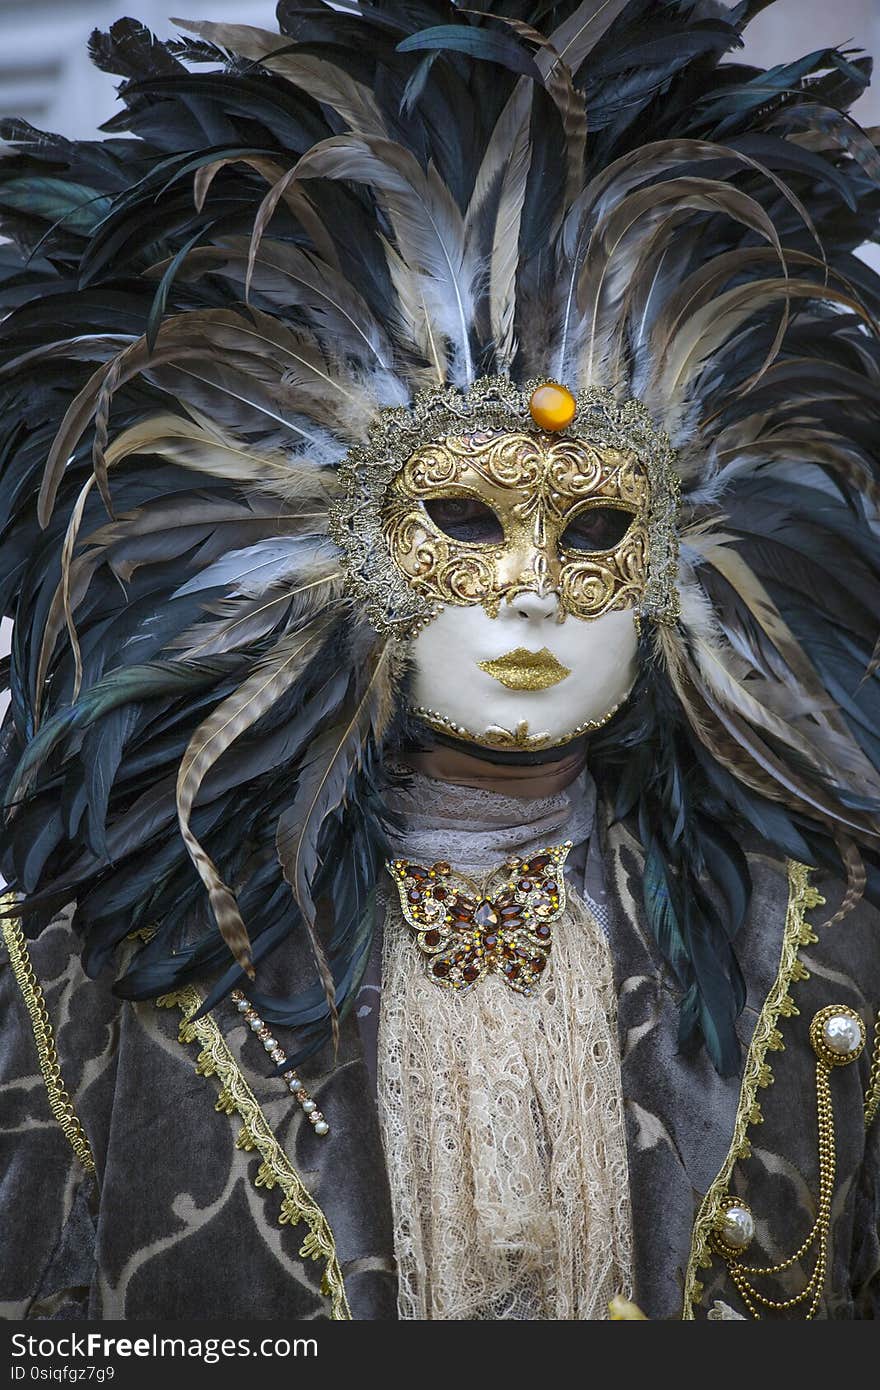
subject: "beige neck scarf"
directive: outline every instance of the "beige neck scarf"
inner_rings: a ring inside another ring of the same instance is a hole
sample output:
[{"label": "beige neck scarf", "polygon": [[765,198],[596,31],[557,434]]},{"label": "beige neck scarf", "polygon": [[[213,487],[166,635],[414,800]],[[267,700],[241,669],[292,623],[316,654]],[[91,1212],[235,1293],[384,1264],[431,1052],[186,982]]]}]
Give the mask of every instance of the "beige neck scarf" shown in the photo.
[{"label": "beige neck scarf", "polygon": [[[585,1319],[606,1317],[609,1297],[631,1293],[631,1232],[612,971],[607,941],[580,894],[570,885],[567,909],[554,925],[550,968],[539,990],[524,998],[493,974],[463,995],[439,988],[427,976],[411,931],[389,893],[384,936],[378,1067],[379,1108],[392,1196],[400,1284],[399,1313],[404,1319]],[[417,774],[395,807],[408,827],[394,845],[394,854],[425,864],[444,857],[465,873],[482,876],[512,852],[522,854],[570,839],[577,843],[588,838],[593,805],[592,787],[586,774],[568,788],[537,799],[451,785]]]}]

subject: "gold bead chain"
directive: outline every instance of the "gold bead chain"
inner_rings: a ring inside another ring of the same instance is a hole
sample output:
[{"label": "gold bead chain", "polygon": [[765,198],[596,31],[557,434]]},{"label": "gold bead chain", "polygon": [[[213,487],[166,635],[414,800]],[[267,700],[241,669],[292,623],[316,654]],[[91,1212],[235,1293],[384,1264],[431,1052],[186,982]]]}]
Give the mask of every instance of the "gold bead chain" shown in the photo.
[{"label": "gold bead chain", "polygon": [[[806,1315],[808,1321],[815,1317],[822,1295],[827,1267],[827,1249],[836,1166],[834,1119],[830,1080],[831,1066],[820,1058],[816,1062],[816,1085],[819,1165],[819,1193],[817,1217],[805,1240],[792,1256],[772,1266],[745,1266],[736,1258],[729,1258],[730,1274],[748,1310],[754,1318],[760,1319],[759,1306],[775,1312],[788,1310],[802,1304],[812,1295],[812,1300]],[[772,1300],[761,1294],[749,1281],[749,1277],[770,1277],[790,1269],[804,1257],[815,1243],[817,1249],[815,1265],[806,1286],[801,1292],[786,1300]]]},{"label": "gold bead chain", "polygon": [[871,1125],[880,1109],[880,1012],[878,1012],[874,1030],[874,1048],[868,1085],[866,1092],[864,1110],[866,1127]]}]

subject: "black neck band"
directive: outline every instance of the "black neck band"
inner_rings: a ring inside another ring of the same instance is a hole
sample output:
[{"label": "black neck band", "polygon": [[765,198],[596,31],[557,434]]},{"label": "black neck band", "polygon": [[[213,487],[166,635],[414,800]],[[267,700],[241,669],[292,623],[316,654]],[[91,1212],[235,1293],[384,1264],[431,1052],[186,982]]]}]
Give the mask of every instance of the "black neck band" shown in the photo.
[{"label": "black neck band", "polygon": [[495,766],[520,766],[525,767],[547,765],[562,761],[586,746],[586,734],[561,746],[533,751],[522,750],[510,752],[483,747],[474,743],[440,733],[432,729],[421,720],[414,720],[411,730],[411,743],[420,750],[426,750],[436,746],[448,747]]}]

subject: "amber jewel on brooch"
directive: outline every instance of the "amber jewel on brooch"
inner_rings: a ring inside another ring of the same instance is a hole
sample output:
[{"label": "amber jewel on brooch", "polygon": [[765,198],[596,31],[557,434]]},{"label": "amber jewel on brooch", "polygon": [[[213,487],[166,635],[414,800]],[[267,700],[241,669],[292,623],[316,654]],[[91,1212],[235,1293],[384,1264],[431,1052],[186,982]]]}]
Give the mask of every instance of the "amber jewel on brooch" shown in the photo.
[{"label": "amber jewel on brooch", "polygon": [[515,992],[529,996],[547,969],[552,942],[552,923],[565,908],[564,864],[572,842],[550,847],[523,859],[515,856],[481,883],[456,872],[443,860],[427,867],[399,858],[386,863],[396,884],[404,919],[414,931],[419,949],[424,953],[428,977],[439,986],[464,992],[490,973],[497,974]]}]

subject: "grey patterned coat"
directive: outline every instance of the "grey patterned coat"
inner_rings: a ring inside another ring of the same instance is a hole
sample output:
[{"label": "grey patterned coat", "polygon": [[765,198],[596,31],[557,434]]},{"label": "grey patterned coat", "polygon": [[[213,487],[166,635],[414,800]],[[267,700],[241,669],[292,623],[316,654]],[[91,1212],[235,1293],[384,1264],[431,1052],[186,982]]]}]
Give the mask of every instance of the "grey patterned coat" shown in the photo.
[{"label": "grey patterned coat", "polygon": [[[0,1214],[0,1310],[5,1318],[329,1318],[392,1319],[396,1311],[390,1207],[375,1108],[356,1024],[344,1028],[339,1065],[312,1068],[310,1090],[333,1125],[329,1140],[317,1137],[279,1079],[268,1076],[265,1053],[228,1002],[188,1041],[180,1041],[181,1005],[123,1004],[110,993],[111,979],[85,980],[68,922],[61,917],[30,949],[43,990],[64,1079],[94,1156],[95,1172],[87,1174],[50,1110],[24,997],[4,952],[0,972],[2,1003]],[[617,992],[635,1238],[636,1299],[650,1318],[749,1315],[723,1258],[713,1252],[712,1227],[724,1195],[748,1201],[757,1225],[748,1265],[777,1265],[796,1252],[815,1223],[819,1185],[815,1056],[808,1037],[811,1017],[828,1004],[850,1006],[865,1022],[868,1043],[859,1060],[832,1073],[836,1165],[819,1317],[871,1318],[880,1308],[880,1118],[864,1123],[880,998],[880,920],[864,903],[835,926],[821,927],[840,901],[840,886],[809,877],[828,902],[817,906],[795,871],[753,849],[754,899],[738,948],[749,989],[743,1020],[744,1077],[721,1080],[703,1056],[688,1060],[676,1052],[677,997],[642,918],[639,846],[623,826],[603,833]],[[780,1276],[752,1276],[753,1287],[773,1301],[794,1298],[808,1283],[818,1253],[816,1243]],[[808,1298],[780,1314],[755,1305],[768,1316],[804,1317]],[[275,958],[279,979],[293,962]]]}]

